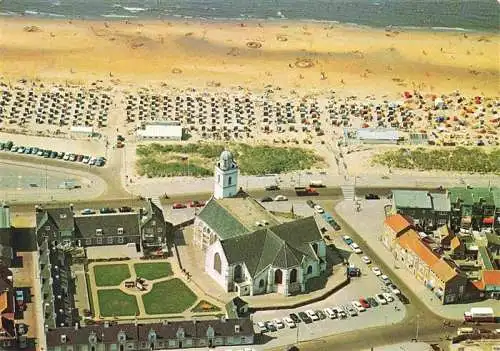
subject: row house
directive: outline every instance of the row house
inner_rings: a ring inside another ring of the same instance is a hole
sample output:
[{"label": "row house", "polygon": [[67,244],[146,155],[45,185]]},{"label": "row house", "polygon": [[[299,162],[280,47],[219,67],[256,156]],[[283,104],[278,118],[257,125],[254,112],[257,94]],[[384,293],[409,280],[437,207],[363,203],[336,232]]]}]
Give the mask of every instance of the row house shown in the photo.
[{"label": "row house", "polygon": [[466,277],[457,272],[456,268],[443,258],[438,255],[425,243],[421,239],[418,233],[411,228],[397,238],[393,250],[393,254],[397,261],[399,262],[421,282],[434,293],[437,298],[444,304],[456,303],[460,301],[464,298],[467,281]]},{"label": "row house", "polygon": [[47,331],[47,351],[143,351],[192,348],[210,348],[222,346],[250,345],[254,343],[254,332],[252,320],[247,319],[220,319],[210,320],[177,321],[160,323],[142,324],[131,323],[117,324],[106,322],[102,325],[96,325],[80,327],[77,325],[71,328],[59,328]]},{"label": "row house", "polygon": [[477,188],[469,187],[453,187],[448,190],[452,213],[451,221],[453,229],[464,228],[470,228],[477,230],[486,227],[490,227],[496,230],[500,230],[500,188],[482,187]]}]

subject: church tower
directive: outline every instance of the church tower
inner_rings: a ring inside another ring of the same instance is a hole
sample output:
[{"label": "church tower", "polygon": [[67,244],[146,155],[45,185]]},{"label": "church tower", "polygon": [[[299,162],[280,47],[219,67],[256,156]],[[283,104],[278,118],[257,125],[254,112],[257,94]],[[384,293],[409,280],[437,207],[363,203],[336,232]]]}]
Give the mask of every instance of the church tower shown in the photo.
[{"label": "church tower", "polygon": [[224,150],[221,154],[215,168],[215,174],[214,199],[220,199],[235,196],[238,190],[238,178],[239,170],[237,165],[234,160],[231,151]]}]

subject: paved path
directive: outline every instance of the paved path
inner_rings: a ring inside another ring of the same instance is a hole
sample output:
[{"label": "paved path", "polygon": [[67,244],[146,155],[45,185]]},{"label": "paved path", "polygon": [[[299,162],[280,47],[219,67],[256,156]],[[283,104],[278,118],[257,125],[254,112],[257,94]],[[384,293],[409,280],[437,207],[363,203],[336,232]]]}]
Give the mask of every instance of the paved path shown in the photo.
[{"label": "paved path", "polygon": [[409,272],[403,268],[394,269],[399,266],[391,253],[383,246],[382,242],[378,239],[383,231],[384,210],[383,209],[384,205],[388,203],[388,200],[361,200],[361,211],[357,212],[352,201],[343,201],[337,205],[335,209],[345,222],[347,222],[364,240],[387,266],[392,268],[392,272],[400,278],[421,300],[432,312],[444,318],[459,320],[463,320],[463,313],[471,307],[478,306],[490,306],[494,303],[498,305],[496,301],[487,301],[463,304],[441,305],[431,292]]}]

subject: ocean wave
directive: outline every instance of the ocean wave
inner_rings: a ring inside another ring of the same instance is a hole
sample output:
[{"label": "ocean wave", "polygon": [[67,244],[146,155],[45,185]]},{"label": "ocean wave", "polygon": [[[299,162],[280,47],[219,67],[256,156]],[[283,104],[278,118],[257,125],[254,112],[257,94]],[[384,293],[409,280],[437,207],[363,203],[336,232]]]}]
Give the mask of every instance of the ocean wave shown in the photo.
[{"label": "ocean wave", "polygon": [[145,11],[149,10],[149,8],[133,7],[122,7],[124,10],[134,13]]},{"label": "ocean wave", "polygon": [[137,18],[137,16],[129,15],[110,14],[102,14],[99,16],[107,18]]},{"label": "ocean wave", "polygon": [[431,27],[432,30],[439,31],[468,31],[467,29],[459,27]]},{"label": "ocean wave", "polygon": [[20,14],[13,12],[8,11],[6,12],[0,12],[0,16],[17,16]]},{"label": "ocean wave", "polygon": [[38,16],[47,17],[66,17],[66,16],[62,14],[52,13],[41,12],[33,10],[25,10],[24,13],[26,15]]}]

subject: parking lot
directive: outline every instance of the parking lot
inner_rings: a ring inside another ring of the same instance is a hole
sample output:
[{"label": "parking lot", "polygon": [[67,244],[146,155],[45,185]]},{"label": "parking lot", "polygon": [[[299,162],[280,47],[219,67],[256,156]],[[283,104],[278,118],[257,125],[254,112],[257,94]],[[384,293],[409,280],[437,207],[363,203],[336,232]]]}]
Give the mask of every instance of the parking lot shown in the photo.
[{"label": "parking lot", "polygon": [[[273,347],[291,344],[301,341],[316,339],[328,335],[401,322],[405,316],[405,308],[402,302],[393,294],[394,301],[368,308],[363,312],[358,312],[358,316],[349,316],[344,319],[337,318],[333,320],[327,317],[307,324],[302,321],[298,323],[296,328],[286,327],[265,333],[272,338],[265,347]],[[291,313],[298,314],[307,310],[322,311],[327,308],[352,306],[352,301],[358,301],[361,297],[365,298],[389,291],[383,281],[372,272],[372,268],[377,263],[366,264],[361,260],[362,254],[355,254],[341,238],[337,237],[332,241],[348,257],[349,263],[361,270],[361,277],[353,277],[349,285],[322,301],[294,309],[267,311],[258,311],[253,316],[256,332],[260,332],[257,322],[271,322],[275,319],[282,320]]]}]

